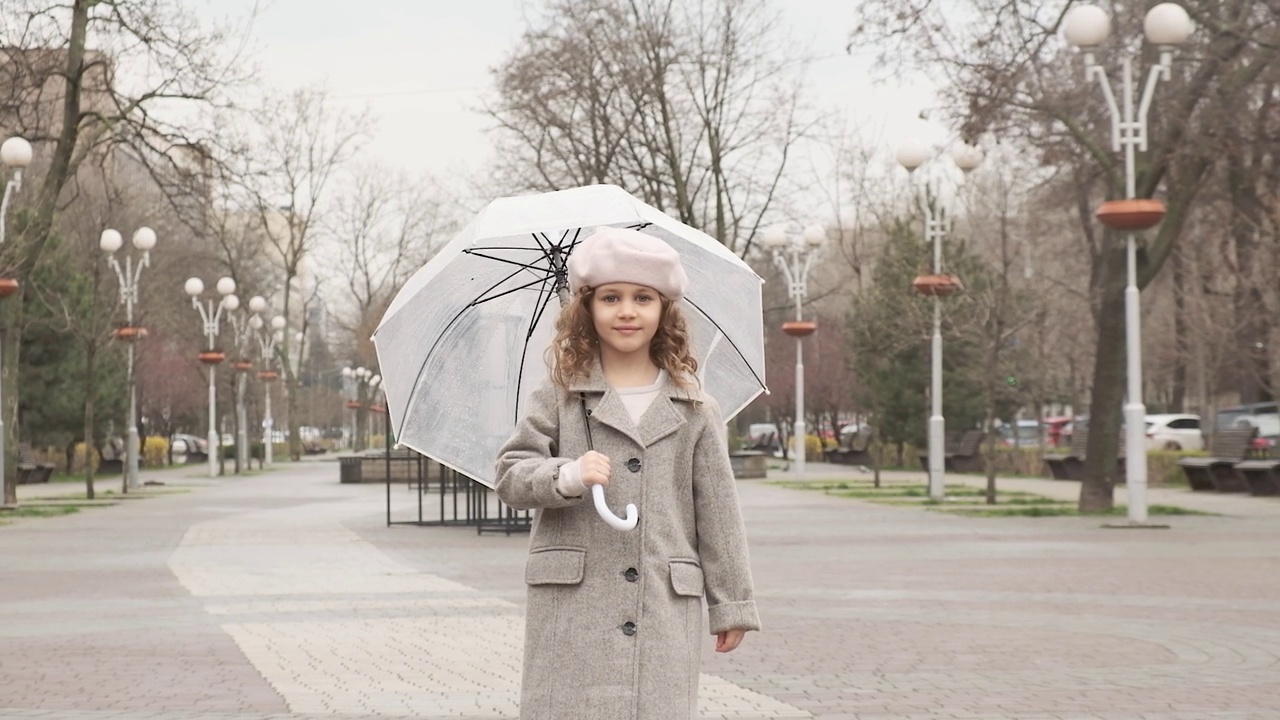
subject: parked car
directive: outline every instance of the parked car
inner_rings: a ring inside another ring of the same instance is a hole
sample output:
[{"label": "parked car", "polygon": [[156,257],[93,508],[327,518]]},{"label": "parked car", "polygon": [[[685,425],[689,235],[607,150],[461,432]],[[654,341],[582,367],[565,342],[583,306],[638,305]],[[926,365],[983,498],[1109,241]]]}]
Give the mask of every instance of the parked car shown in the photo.
[{"label": "parked car", "polygon": [[781,438],[778,426],[773,423],[754,423],[749,426],[743,449],[761,451],[772,454],[780,454],[782,450]]},{"label": "parked car", "polygon": [[1008,447],[1017,447],[1032,448],[1039,447],[1041,443],[1041,427],[1038,421],[1030,419],[1016,421],[1016,434],[1015,425],[1011,423],[1000,426],[999,431],[1001,435],[1001,445]]},{"label": "parked car", "polygon": [[1251,426],[1257,428],[1257,435],[1254,440],[1253,448],[1260,450],[1270,450],[1276,447],[1280,440],[1280,414],[1258,414],[1256,415],[1242,415],[1236,418],[1232,427],[1242,427]]},{"label": "parked car", "polygon": [[1227,407],[1219,409],[1217,413],[1215,428],[1220,429],[1225,429],[1236,426],[1236,422],[1240,417],[1263,415],[1277,415],[1280,411],[1280,406],[1275,402],[1261,402]]},{"label": "parked car", "polygon": [[1151,414],[1145,416],[1145,426],[1146,446],[1148,450],[1203,450],[1205,445],[1199,416],[1191,414]]},{"label": "parked car", "polygon": [[175,434],[170,437],[170,442],[173,455],[178,456],[186,456],[189,461],[196,459],[207,457],[207,440],[198,436],[189,434]]}]

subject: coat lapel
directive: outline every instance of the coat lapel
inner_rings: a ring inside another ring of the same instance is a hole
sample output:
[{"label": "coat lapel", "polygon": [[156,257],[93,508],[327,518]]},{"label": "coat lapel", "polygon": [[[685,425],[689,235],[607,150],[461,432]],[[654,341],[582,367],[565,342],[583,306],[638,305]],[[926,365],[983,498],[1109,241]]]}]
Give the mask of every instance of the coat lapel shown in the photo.
[{"label": "coat lapel", "polygon": [[622,433],[642,447],[646,448],[675,432],[687,422],[684,415],[675,405],[673,401],[689,402],[696,399],[696,394],[680,387],[669,375],[664,387],[637,423],[633,422],[620,397],[605,381],[598,357],[588,377],[574,383],[571,389],[576,402],[579,394],[585,394],[587,405],[593,419]]}]

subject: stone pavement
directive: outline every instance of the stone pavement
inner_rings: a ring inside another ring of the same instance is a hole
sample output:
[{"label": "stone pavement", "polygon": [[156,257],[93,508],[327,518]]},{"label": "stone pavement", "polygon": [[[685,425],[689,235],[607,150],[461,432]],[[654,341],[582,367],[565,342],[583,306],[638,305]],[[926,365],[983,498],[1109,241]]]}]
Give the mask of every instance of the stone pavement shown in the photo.
[{"label": "stone pavement", "polygon": [[[700,717],[894,720],[1273,720],[1280,717],[1280,500],[1194,495],[1180,490],[1152,491],[1150,502],[1219,508],[1220,516],[1167,518],[1168,530],[1106,530],[1093,518],[962,518],[914,508],[890,507],[781,486],[773,480],[740,482],[764,632],[751,634],[736,653],[716,656],[707,637]],[[0,718],[263,720],[267,718],[515,718],[517,714],[526,535],[478,535],[472,527],[386,526],[386,487],[338,484],[336,463],[309,461],[251,477],[206,479],[192,467],[156,476],[167,484],[114,504],[64,517],[18,520],[0,531]],[[1074,484],[1002,479],[1001,486],[1072,496]],[[397,484],[390,495],[394,519],[410,519],[416,493]],[[73,491],[58,486],[20,486],[20,500]],[[810,477],[851,477],[856,471],[811,463]]]}]

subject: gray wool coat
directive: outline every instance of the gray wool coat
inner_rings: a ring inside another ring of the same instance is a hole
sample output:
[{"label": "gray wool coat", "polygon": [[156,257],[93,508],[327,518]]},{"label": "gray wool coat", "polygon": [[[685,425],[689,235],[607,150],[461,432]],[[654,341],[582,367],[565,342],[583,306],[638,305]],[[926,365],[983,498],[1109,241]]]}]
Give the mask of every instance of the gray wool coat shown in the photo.
[{"label": "gray wool coat", "polygon": [[[617,394],[607,385],[597,365],[591,376],[567,392],[550,384],[534,392],[525,415],[502,450],[497,464],[497,494],[510,507],[535,510],[525,577],[528,593],[521,705],[522,720],[671,720],[696,717],[701,645],[710,641],[704,633],[702,598],[706,596],[711,634],[732,629],[759,630],[742,516],[724,438],[724,424],[716,402],[700,392],[684,390],[670,380],[636,425]],[[589,491],[581,498],[563,498],[555,487],[560,467],[589,450],[579,396],[585,394],[595,450],[611,459],[611,478],[605,494],[610,507],[620,516],[629,502],[637,505],[639,522],[631,532],[612,529],[597,515]]]}]

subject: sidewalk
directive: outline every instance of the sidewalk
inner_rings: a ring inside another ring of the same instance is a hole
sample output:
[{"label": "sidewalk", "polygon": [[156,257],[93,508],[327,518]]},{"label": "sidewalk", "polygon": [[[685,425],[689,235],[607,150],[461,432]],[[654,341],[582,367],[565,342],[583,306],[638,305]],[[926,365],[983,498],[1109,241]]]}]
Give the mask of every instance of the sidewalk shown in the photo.
[{"label": "sidewalk", "polygon": [[[339,485],[337,464],[309,461],[255,476],[210,478],[173,475],[158,495],[56,518],[21,519],[0,530],[0,718],[83,720],[241,720],[386,718],[517,718],[527,536],[477,535],[472,527],[386,526],[388,490],[384,485]],[[1280,714],[1276,685],[1280,637],[1280,523],[1263,513],[1168,518],[1170,530],[1136,533],[1105,531],[1091,518],[970,518],[863,502],[775,484],[784,475],[774,470],[769,480],[739,482],[764,632],[750,634],[739,652],[718,656],[705,644],[700,718],[864,720],[1275,720]],[[391,510],[399,516],[415,511],[415,493],[402,484],[390,487]],[[812,477],[833,477],[841,468],[813,464]]]}]

